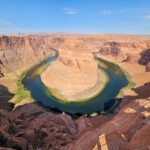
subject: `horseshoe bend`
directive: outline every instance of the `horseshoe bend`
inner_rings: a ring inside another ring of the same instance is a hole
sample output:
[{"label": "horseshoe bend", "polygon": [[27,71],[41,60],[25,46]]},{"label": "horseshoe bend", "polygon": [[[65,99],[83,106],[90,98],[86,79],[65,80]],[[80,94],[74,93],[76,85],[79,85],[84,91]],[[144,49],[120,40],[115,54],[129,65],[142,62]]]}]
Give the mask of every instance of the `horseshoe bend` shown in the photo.
[{"label": "horseshoe bend", "polygon": [[[70,101],[76,101],[81,99],[93,97],[95,95],[103,88],[105,80],[105,76],[102,71],[98,70],[98,66],[94,57],[89,51],[88,48],[85,43],[79,40],[66,40],[62,43],[58,49],[59,49],[59,55],[57,60],[51,64],[49,66],[42,74],[41,77],[43,83],[50,89],[55,89],[56,92],[57,90],[57,95],[54,96],[58,97],[58,98]],[[85,92],[90,89],[93,89],[92,92]],[[97,81],[101,79],[101,83]]]}]

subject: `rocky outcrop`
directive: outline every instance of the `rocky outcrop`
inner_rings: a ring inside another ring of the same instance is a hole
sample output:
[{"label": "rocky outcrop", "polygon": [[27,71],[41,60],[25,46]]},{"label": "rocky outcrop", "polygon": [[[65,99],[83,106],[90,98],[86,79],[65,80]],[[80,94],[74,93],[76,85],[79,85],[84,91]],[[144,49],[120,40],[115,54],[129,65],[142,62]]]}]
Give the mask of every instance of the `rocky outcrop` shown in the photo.
[{"label": "rocky outcrop", "polygon": [[148,137],[150,136],[149,132],[150,128],[150,94],[146,92],[146,96],[142,91],[147,90],[145,91],[150,91],[150,83],[149,83],[145,85],[134,90],[136,91],[138,95],[136,96],[129,97],[125,100],[124,101],[128,100],[128,104],[120,110],[118,114],[116,114],[113,118],[108,121],[104,123],[99,125],[96,129],[87,131],[83,134],[72,144],[67,145],[66,149],[69,150],[85,150],[83,149],[90,150],[101,150],[105,149],[112,150],[126,150],[139,149],[143,149],[148,150],[150,147],[150,141]]},{"label": "rocky outcrop", "polygon": [[121,61],[131,63],[137,63],[141,56],[140,57],[140,52],[141,52],[146,49],[150,47],[150,41],[147,42],[147,41],[136,39],[134,42],[130,41],[123,39],[125,40],[115,41],[116,40],[109,42],[104,42],[102,46],[99,48],[99,52],[104,55],[111,55],[119,58]]},{"label": "rocky outcrop", "polygon": [[72,142],[76,135],[77,131],[76,127],[71,117],[65,114],[56,115],[46,110],[34,103],[30,104],[27,104],[18,108],[12,112],[8,112],[2,109],[0,111],[0,146],[9,148],[26,150],[26,149],[30,150],[35,149],[39,149],[49,150],[47,149],[58,150],[63,149],[64,146],[71,142]]},{"label": "rocky outcrop", "polygon": [[150,71],[150,49],[146,50],[141,53],[141,57],[139,61],[139,62],[141,65],[145,65],[146,67],[146,71]]},{"label": "rocky outcrop", "polygon": [[150,126],[148,122],[147,124],[143,124],[138,131],[139,132],[135,132],[128,143],[123,144],[121,147],[122,150],[126,150],[130,149],[129,150],[139,149],[143,150],[141,149],[149,150],[150,148],[150,143],[149,145],[150,139],[149,141],[150,134],[149,129],[150,131]]},{"label": "rocky outcrop", "polygon": [[120,43],[114,41],[112,42],[108,42],[104,43],[104,46],[100,48],[99,52],[103,54],[109,54],[115,56],[119,55],[120,53]]}]

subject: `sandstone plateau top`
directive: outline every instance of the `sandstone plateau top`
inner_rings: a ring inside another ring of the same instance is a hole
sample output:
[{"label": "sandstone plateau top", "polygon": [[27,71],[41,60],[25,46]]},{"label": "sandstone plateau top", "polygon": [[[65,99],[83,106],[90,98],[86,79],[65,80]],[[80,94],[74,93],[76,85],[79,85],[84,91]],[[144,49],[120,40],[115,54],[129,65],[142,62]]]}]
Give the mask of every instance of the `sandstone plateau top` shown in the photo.
[{"label": "sandstone plateau top", "polygon": [[83,41],[79,40],[75,39],[77,40],[66,39],[68,40],[66,40],[61,44],[59,48],[61,52],[62,51],[64,50],[65,51],[69,50],[70,51],[74,51],[79,53],[80,52],[87,52],[88,51],[88,47],[86,45]]}]

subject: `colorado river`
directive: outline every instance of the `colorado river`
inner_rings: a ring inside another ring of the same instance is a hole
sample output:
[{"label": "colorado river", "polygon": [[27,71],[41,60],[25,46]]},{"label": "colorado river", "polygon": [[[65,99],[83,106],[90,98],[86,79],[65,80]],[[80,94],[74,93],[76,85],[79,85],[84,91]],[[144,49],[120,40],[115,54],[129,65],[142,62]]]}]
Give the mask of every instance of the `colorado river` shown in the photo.
[{"label": "colorado river", "polygon": [[[115,99],[121,88],[125,87],[128,83],[128,81],[124,73],[118,65],[111,63],[100,58],[96,57],[95,58],[99,63],[98,67],[102,70],[108,75],[109,79],[108,83],[106,85],[100,94],[88,101],[82,102],[65,102],[58,100],[50,94],[45,86],[42,82],[40,76],[38,72],[39,69],[44,67],[52,64],[50,64],[51,62],[56,60],[58,56],[58,53],[56,53],[55,56],[51,56],[45,60],[45,61],[38,65],[34,67],[29,71],[27,73],[25,77],[23,78],[22,83],[23,83],[25,88],[30,91],[32,98],[36,100],[39,103],[46,107],[48,107],[54,110],[65,112],[72,114],[78,114],[76,113],[83,114],[90,114],[96,112],[100,112],[109,110],[113,105],[114,104],[116,99]],[[104,64],[102,65],[99,64]]]}]

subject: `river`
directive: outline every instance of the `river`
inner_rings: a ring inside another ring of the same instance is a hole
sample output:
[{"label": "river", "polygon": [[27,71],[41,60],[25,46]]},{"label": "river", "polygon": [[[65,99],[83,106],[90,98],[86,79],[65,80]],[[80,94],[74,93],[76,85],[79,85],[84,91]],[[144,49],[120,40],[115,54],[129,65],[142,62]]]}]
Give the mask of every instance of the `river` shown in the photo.
[{"label": "river", "polygon": [[71,114],[91,114],[95,112],[99,113],[108,111],[114,104],[116,100],[116,96],[117,96],[120,90],[128,84],[128,81],[124,73],[121,68],[117,65],[102,59],[95,56],[95,59],[105,65],[98,65],[99,69],[101,69],[108,75],[109,79],[108,83],[106,85],[100,94],[90,100],[83,102],[65,102],[58,100],[50,94],[50,93],[42,82],[39,74],[38,71],[40,68],[45,69],[49,65],[51,65],[51,62],[56,60],[58,56],[58,52],[53,56],[51,56],[44,61],[40,64],[34,67],[25,74],[27,75],[23,78],[22,83],[23,83],[25,88],[30,91],[32,98],[34,99],[45,107],[47,107],[55,111],[65,112]]}]

